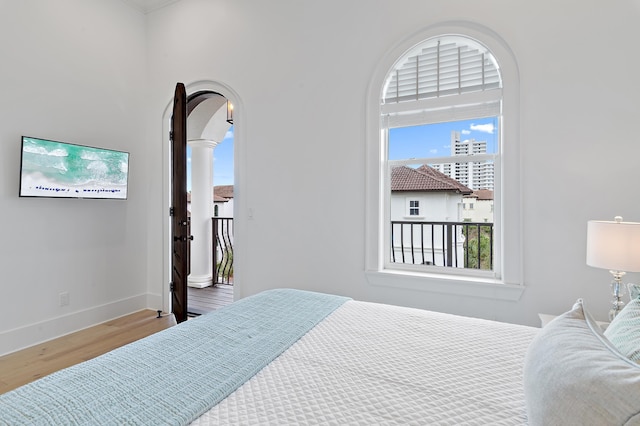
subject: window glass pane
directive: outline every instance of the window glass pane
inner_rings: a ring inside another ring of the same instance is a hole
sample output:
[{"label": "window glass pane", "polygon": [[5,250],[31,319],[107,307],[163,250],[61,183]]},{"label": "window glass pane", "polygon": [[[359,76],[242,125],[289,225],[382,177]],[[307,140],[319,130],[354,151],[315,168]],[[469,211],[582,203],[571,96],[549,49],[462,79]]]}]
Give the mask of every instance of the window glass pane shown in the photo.
[{"label": "window glass pane", "polygon": [[498,117],[493,117],[470,120],[449,122],[415,126],[393,128],[389,129],[389,143],[388,160],[396,160],[447,157],[454,155],[467,155],[484,153],[493,154],[498,153]]},{"label": "window glass pane", "polygon": [[[388,129],[388,158],[390,170],[390,220],[391,262],[397,264],[430,265],[458,268],[493,270],[493,220],[494,158],[499,152],[498,117],[469,120]],[[409,200],[409,216],[420,216],[413,219],[405,218],[405,200]]]}]

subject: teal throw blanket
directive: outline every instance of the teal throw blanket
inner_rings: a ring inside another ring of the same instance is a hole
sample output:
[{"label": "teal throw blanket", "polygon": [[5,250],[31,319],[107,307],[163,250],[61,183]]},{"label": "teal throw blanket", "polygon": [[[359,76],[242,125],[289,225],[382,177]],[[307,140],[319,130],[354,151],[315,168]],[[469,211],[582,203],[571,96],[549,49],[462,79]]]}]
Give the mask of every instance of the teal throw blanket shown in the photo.
[{"label": "teal throw blanket", "polygon": [[185,322],[85,362],[55,373],[0,396],[0,425],[179,425],[188,424],[227,396],[263,368],[348,299],[344,297],[291,289],[279,289],[267,291],[241,300],[227,307]]}]

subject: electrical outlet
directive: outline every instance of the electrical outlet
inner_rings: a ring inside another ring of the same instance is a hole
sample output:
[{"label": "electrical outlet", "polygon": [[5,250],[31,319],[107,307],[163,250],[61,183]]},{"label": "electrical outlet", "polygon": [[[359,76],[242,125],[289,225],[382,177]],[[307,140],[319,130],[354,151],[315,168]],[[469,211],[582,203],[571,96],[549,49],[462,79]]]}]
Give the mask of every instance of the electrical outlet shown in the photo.
[{"label": "electrical outlet", "polygon": [[59,294],[59,303],[61,307],[69,305],[70,302],[69,297],[69,293],[67,292],[63,292]]}]

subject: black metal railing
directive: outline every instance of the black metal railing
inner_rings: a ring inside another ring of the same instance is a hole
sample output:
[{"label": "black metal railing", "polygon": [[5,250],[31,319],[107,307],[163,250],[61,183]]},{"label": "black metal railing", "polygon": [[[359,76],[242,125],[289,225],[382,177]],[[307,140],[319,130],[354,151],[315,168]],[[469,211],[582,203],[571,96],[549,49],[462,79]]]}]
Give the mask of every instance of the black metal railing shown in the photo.
[{"label": "black metal railing", "polygon": [[212,220],[213,270],[214,284],[233,284],[233,218],[213,217]]},{"label": "black metal railing", "polygon": [[391,262],[396,263],[418,264],[462,268],[489,270],[493,270],[493,223],[469,222],[428,222],[406,221],[391,221]]}]

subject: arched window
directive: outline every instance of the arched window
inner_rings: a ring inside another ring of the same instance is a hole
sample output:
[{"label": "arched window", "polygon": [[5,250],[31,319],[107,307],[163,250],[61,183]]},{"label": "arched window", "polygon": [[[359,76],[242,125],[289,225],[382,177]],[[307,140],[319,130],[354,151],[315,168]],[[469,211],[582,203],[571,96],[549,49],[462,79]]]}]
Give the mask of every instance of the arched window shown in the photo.
[{"label": "arched window", "polygon": [[[415,288],[427,288],[431,285],[464,283],[465,288],[474,283],[501,285],[497,297],[511,299],[520,295],[520,259],[519,186],[517,113],[518,87],[517,68],[510,52],[497,36],[471,26],[467,28],[433,28],[399,46],[390,65],[378,71],[371,86],[369,97],[368,169],[367,184],[368,207],[376,213],[368,215],[367,269],[370,280],[378,284],[399,283]],[[477,289],[463,293],[480,294]]]}]

